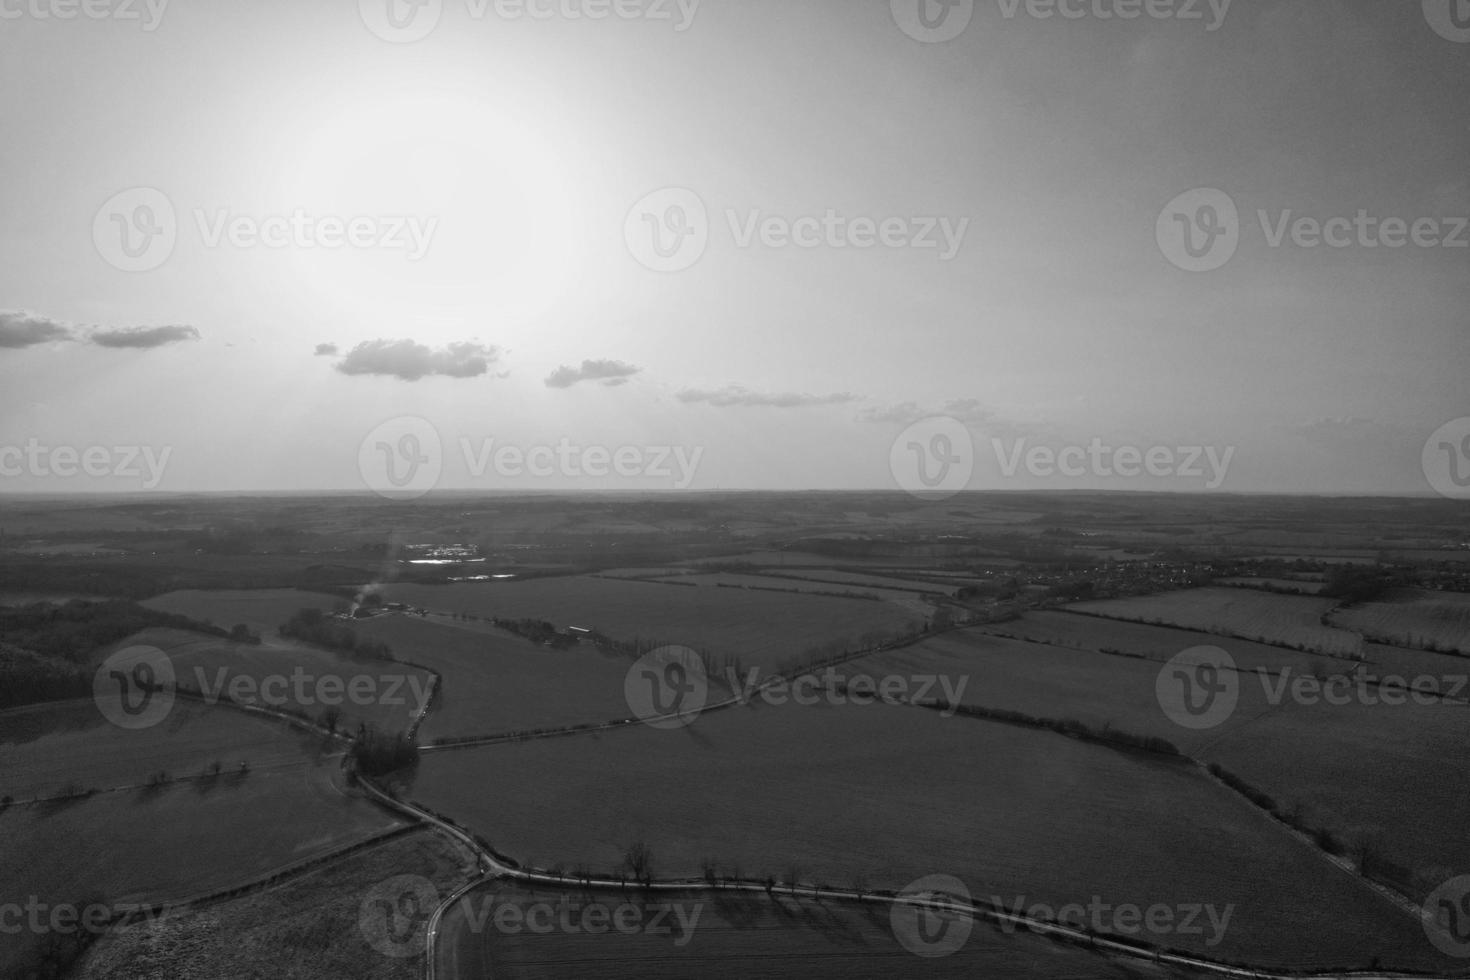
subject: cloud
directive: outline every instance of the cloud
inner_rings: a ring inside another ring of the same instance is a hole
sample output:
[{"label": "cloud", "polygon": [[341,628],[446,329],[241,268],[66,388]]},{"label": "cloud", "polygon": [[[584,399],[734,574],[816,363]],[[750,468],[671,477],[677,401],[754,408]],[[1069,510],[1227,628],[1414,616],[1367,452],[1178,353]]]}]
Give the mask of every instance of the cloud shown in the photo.
[{"label": "cloud", "polygon": [[584,381],[601,381],[606,387],[614,387],[627,383],[630,378],[641,372],[641,368],[623,362],[612,360],[584,360],[580,368],[563,365],[545,379],[546,387],[566,389]]},{"label": "cloud", "polygon": [[1387,428],[1373,420],[1356,417],[1325,417],[1303,422],[1274,425],[1278,430],[1313,443],[1334,443],[1359,439],[1382,434]]},{"label": "cloud", "polygon": [[678,401],[688,404],[704,403],[717,407],[760,407],[795,408],[842,404],[860,400],[859,396],[848,393],[817,395],[797,393],[765,393],[753,391],[742,386],[732,384],[716,390],[684,389],[677,394]]},{"label": "cloud", "polygon": [[856,417],[859,422],[911,425],[924,419],[939,416],[946,416],[968,424],[981,424],[999,421],[997,414],[976,399],[968,398],[951,400],[936,409],[928,409],[910,401],[883,407],[865,409]]},{"label": "cloud", "polygon": [[200,339],[199,331],[192,326],[170,325],[168,326],[123,328],[93,331],[88,338],[95,345],[112,348],[151,349],[178,342]]},{"label": "cloud", "polygon": [[19,349],[46,343],[74,339],[70,327],[48,318],[24,312],[0,312],[0,349]]},{"label": "cloud", "polygon": [[379,339],[358,344],[335,368],[345,375],[371,375],[395,377],[407,381],[416,381],[427,376],[441,376],[457,378],[471,378],[485,375],[500,356],[500,348],[467,342],[452,343],[437,351],[408,339],[394,341]]},{"label": "cloud", "polygon": [[335,356],[339,354],[339,346],[330,342],[316,345],[315,352],[315,356]]}]

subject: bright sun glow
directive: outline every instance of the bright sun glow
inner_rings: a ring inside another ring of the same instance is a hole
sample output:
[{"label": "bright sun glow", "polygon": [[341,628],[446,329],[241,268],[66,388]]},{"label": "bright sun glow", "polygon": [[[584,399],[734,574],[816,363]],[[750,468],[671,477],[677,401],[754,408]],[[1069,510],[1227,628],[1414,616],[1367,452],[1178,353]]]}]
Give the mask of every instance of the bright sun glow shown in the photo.
[{"label": "bright sun glow", "polygon": [[334,113],[314,112],[322,120],[303,144],[301,162],[287,196],[313,214],[408,220],[400,232],[404,247],[299,251],[300,274],[332,309],[393,326],[397,333],[410,324],[423,328],[426,343],[441,330],[447,338],[463,339],[469,333],[497,334],[505,324],[543,313],[562,291],[575,263],[575,237],[563,162],[533,127],[486,98],[455,93],[360,99]]}]

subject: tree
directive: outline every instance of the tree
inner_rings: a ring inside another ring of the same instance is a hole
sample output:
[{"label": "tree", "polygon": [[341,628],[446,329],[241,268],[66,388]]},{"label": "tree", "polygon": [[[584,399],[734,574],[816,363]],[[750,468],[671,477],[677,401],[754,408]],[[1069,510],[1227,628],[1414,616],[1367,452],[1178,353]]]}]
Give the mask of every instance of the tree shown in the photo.
[{"label": "tree", "polygon": [[624,863],[634,880],[647,884],[651,882],[652,874],[652,853],[646,842],[640,839],[631,844],[625,852]]}]

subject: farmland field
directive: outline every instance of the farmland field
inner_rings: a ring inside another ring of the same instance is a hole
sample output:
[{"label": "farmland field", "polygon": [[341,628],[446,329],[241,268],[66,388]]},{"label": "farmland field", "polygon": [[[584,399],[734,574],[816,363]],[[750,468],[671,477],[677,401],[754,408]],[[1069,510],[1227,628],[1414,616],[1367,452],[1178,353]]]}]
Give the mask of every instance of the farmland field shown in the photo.
[{"label": "farmland field", "polygon": [[75,974],[81,980],[132,980],[166,970],[168,980],[215,980],[226,977],[268,976],[282,980],[318,980],[325,977],[351,977],[355,980],[416,980],[423,975],[421,958],[390,958],[368,944],[360,927],[362,897],[381,882],[405,874],[423,876],[445,895],[466,882],[474,860],[461,845],[427,831],[416,831],[372,846],[263,891],[171,914],[153,923],[141,922],[110,930],[86,955]]},{"label": "farmland field", "polygon": [[140,604],[148,608],[184,616],[228,629],[238,623],[243,623],[262,636],[272,634],[303,607],[330,610],[337,606],[347,606],[345,600],[329,595],[292,589],[262,589],[258,590],[196,590],[172,592],[146,600]]},{"label": "farmland field", "polygon": [[654,580],[666,584],[677,584],[707,587],[750,588],[850,598],[868,597],[894,603],[911,610],[917,615],[926,615],[934,608],[925,604],[915,592],[883,588],[878,588],[850,583],[831,582],[743,573],[712,572],[696,574],[686,574]]},{"label": "farmland field", "polygon": [[837,641],[857,641],[871,633],[901,633],[920,625],[920,618],[887,603],[749,590],[679,588],[661,584],[578,576],[515,582],[432,585],[394,584],[382,588],[386,599],[429,609],[511,619],[532,618],[548,620],[558,627],[579,626],[598,630],[616,639],[676,643],[741,657],[748,664],[770,668],[794,660],[805,660],[807,650]]},{"label": "farmland field", "polygon": [[1345,628],[1357,630],[1372,640],[1407,647],[1470,654],[1470,594],[1405,590],[1394,594],[1387,599],[1339,609],[1332,613],[1330,621]]},{"label": "farmland field", "polygon": [[22,800],[55,795],[70,783],[77,788],[102,790],[139,785],[161,770],[176,778],[193,777],[216,761],[228,773],[246,761],[255,771],[284,769],[307,770],[321,740],[299,734],[282,723],[229,708],[210,708],[188,700],[178,700],[163,723],[140,730],[123,730],[106,721],[92,700],[43,704],[0,712],[0,772],[4,772],[3,793]]},{"label": "farmland field", "polygon": [[825,569],[815,570],[782,570],[780,574],[794,578],[842,584],[862,585],[915,592],[953,595],[963,583],[944,584],[872,574]]},{"label": "farmland field", "polygon": [[1299,705],[1289,702],[1245,725],[1229,727],[1204,756],[1288,805],[1300,804],[1310,825],[1328,827],[1352,846],[1372,841],[1390,860],[1412,869],[1421,879],[1417,900],[1426,888],[1470,871],[1470,838],[1463,830],[1470,822],[1470,762],[1465,753],[1466,733],[1470,728],[1470,706],[1437,704],[1419,705],[1410,699],[1404,704]]},{"label": "farmland field", "polygon": [[479,623],[389,614],[354,624],[359,635],[388,643],[401,658],[437,671],[442,680],[429,714],[418,732],[422,743],[443,737],[492,734],[620,719],[630,715],[622,688],[631,658],[598,651],[591,643],[560,650],[538,645],[516,635]]},{"label": "farmland field", "polygon": [[[1191,731],[1174,724],[1160,708],[1155,687],[1162,664],[1151,660],[1113,656],[991,636],[972,628],[932,637],[920,643],[856,659],[842,668],[844,675],[920,677],[928,674],[950,678],[953,685],[968,677],[961,700],[965,705],[1021,712],[1038,718],[1075,719],[1100,730],[1104,725],[1119,731],[1162,738],[1189,755],[1203,748],[1233,726],[1242,725],[1271,708],[1258,683],[1241,683],[1239,703],[1230,718],[1214,730]],[[939,696],[938,686],[929,697]]]},{"label": "farmland field", "polygon": [[[212,781],[97,795],[74,802],[13,806],[0,815],[0,829],[8,845],[0,853],[1,902],[25,902],[30,895],[45,903],[134,902],[172,901],[220,890],[385,832],[402,824],[371,803],[346,795],[332,780],[339,775],[336,760],[327,760],[307,767],[226,775]],[[23,953],[7,936],[0,943],[0,972],[7,970],[6,959]]]},{"label": "farmland field", "polygon": [[1321,617],[1336,607],[1335,599],[1279,595],[1232,588],[1202,588],[1162,594],[1074,604],[1069,607],[1073,611],[1127,621],[1164,624],[1341,656],[1351,656],[1361,650],[1361,639],[1349,631],[1321,625]]},{"label": "farmland field", "polygon": [[1341,661],[1241,639],[1202,632],[1054,610],[1031,610],[1019,618],[975,627],[973,631],[1023,639],[1072,649],[1118,651],[1164,662],[1182,651],[1197,646],[1217,646],[1226,649],[1239,666],[1247,668],[1261,667],[1276,671],[1286,666],[1309,671],[1323,665],[1335,671],[1345,667]]},{"label": "farmland field", "polygon": [[[241,644],[201,634],[164,628],[149,628],[114,646],[116,650],[135,645],[153,646],[165,652],[173,663],[179,682],[201,690],[216,691],[223,680],[226,692],[235,677],[249,677],[257,684],[267,677],[293,678],[299,672],[306,681],[306,697],[298,702],[293,685],[270,689],[273,697],[285,691],[285,710],[299,711],[317,720],[328,706],[325,698],[316,696],[318,680],[336,678],[343,685],[342,693],[330,695],[333,700],[340,700],[341,720],[338,727],[352,732],[362,722],[389,731],[406,729],[418,709],[418,693],[427,691],[432,676],[420,669],[387,661],[356,661],[332,651],[307,646],[291,640],[268,639],[260,644]],[[344,694],[356,678],[371,678],[371,696],[359,698]]]},{"label": "farmland field", "polygon": [[[1109,902],[1232,904],[1235,923],[1213,948],[1194,936],[1163,936],[1164,942],[1209,954],[1282,965],[1365,963],[1375,955],[1403,967],[1434,962],[1416,921],[1185,763],[1156,761],[1042,732],[900,706],[787,707],[735,708],[707,715],[690,728],[670,733],[636,726],[600,735],[437,753],[421,762],[411,796],[486,836],[498,849],[534,866],[615,870],[630,844],[647,844],[659,877],[697,876],[706,858],[723,870],[845,886],[860,876],[876,887],[899,887],[924,873],[953,873],[982,894],[1058,903],[1100,895]],[[517,787],[537,780],[538,792],[485,795],[479,786]]]},{"label": "farmland field", "polygon": [[[941,958],[919,958],[897,943],[886,905],[740,893],[662,892],[650,897],[603,891],[562,892],[496,882],[473,890],[446,915],[442,928],[440,970],[463,976],[509,978],[513,980],[558,980],[570,976],[625,980],[711,976],[755,976],[776,980],[839,980],[1002,977],[1012,980],[1053,980],[1084,976],[1098,980],[1167,980],[1191,974],[1108,957],[1020,930],[1006,935],[998,926],[979,919],[961,950]],[[643,902],[650,909],[677,905],[693,925],[687,932],[675,926],[667,936],[645,931],[538,935],[526,930],[497,930],[492,920],[478,928],[486,909],[509,905],[522,909],[542,904],[558,908],[569,899],[577,913],[596,903],[610,909]]]}]

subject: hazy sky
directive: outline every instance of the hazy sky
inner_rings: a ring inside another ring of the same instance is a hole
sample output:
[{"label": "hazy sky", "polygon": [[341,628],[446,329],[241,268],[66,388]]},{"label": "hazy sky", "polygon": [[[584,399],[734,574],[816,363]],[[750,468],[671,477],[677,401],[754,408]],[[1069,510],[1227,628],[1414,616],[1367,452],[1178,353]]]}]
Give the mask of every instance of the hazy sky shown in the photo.
[{"label": "hazy sky", "polygon": [[[0,491],[140,490],[117,449],[151,451],[162,490],[364,489],[376,454],[433,452],[417,417],[434,427],[436,486],[501,488],[895,488],[894,461],[950,424],[927,423],[890,452],[904,427],[934,414],[957,418],[974,446],[972,488],[1205,489],[1209,476],[1049,476],[1004,462],[1035,447],[1215,448],[1225,491],[1430,492],[1420,457],[1431,432],[1470,412],[1470,8],[1464,0],[1370,0],[1150,0],[1152,17],[1137,0],[1068,0],[1066,18],[1046,4],[980,0],[958,37],[928,43],[911,0],[501,0],[391,0],[294,1],[0,1]],[[625,476],[587,477],[585,454],[534,477],[492,453],[501,446],[640,447]],[[96,476],[61,476],[70,460],[25,447],[93,449]],[[929,23],[954,30],[968,11],[926,0]],[[1337,223],[1325,244],[1298,217]]]}]

